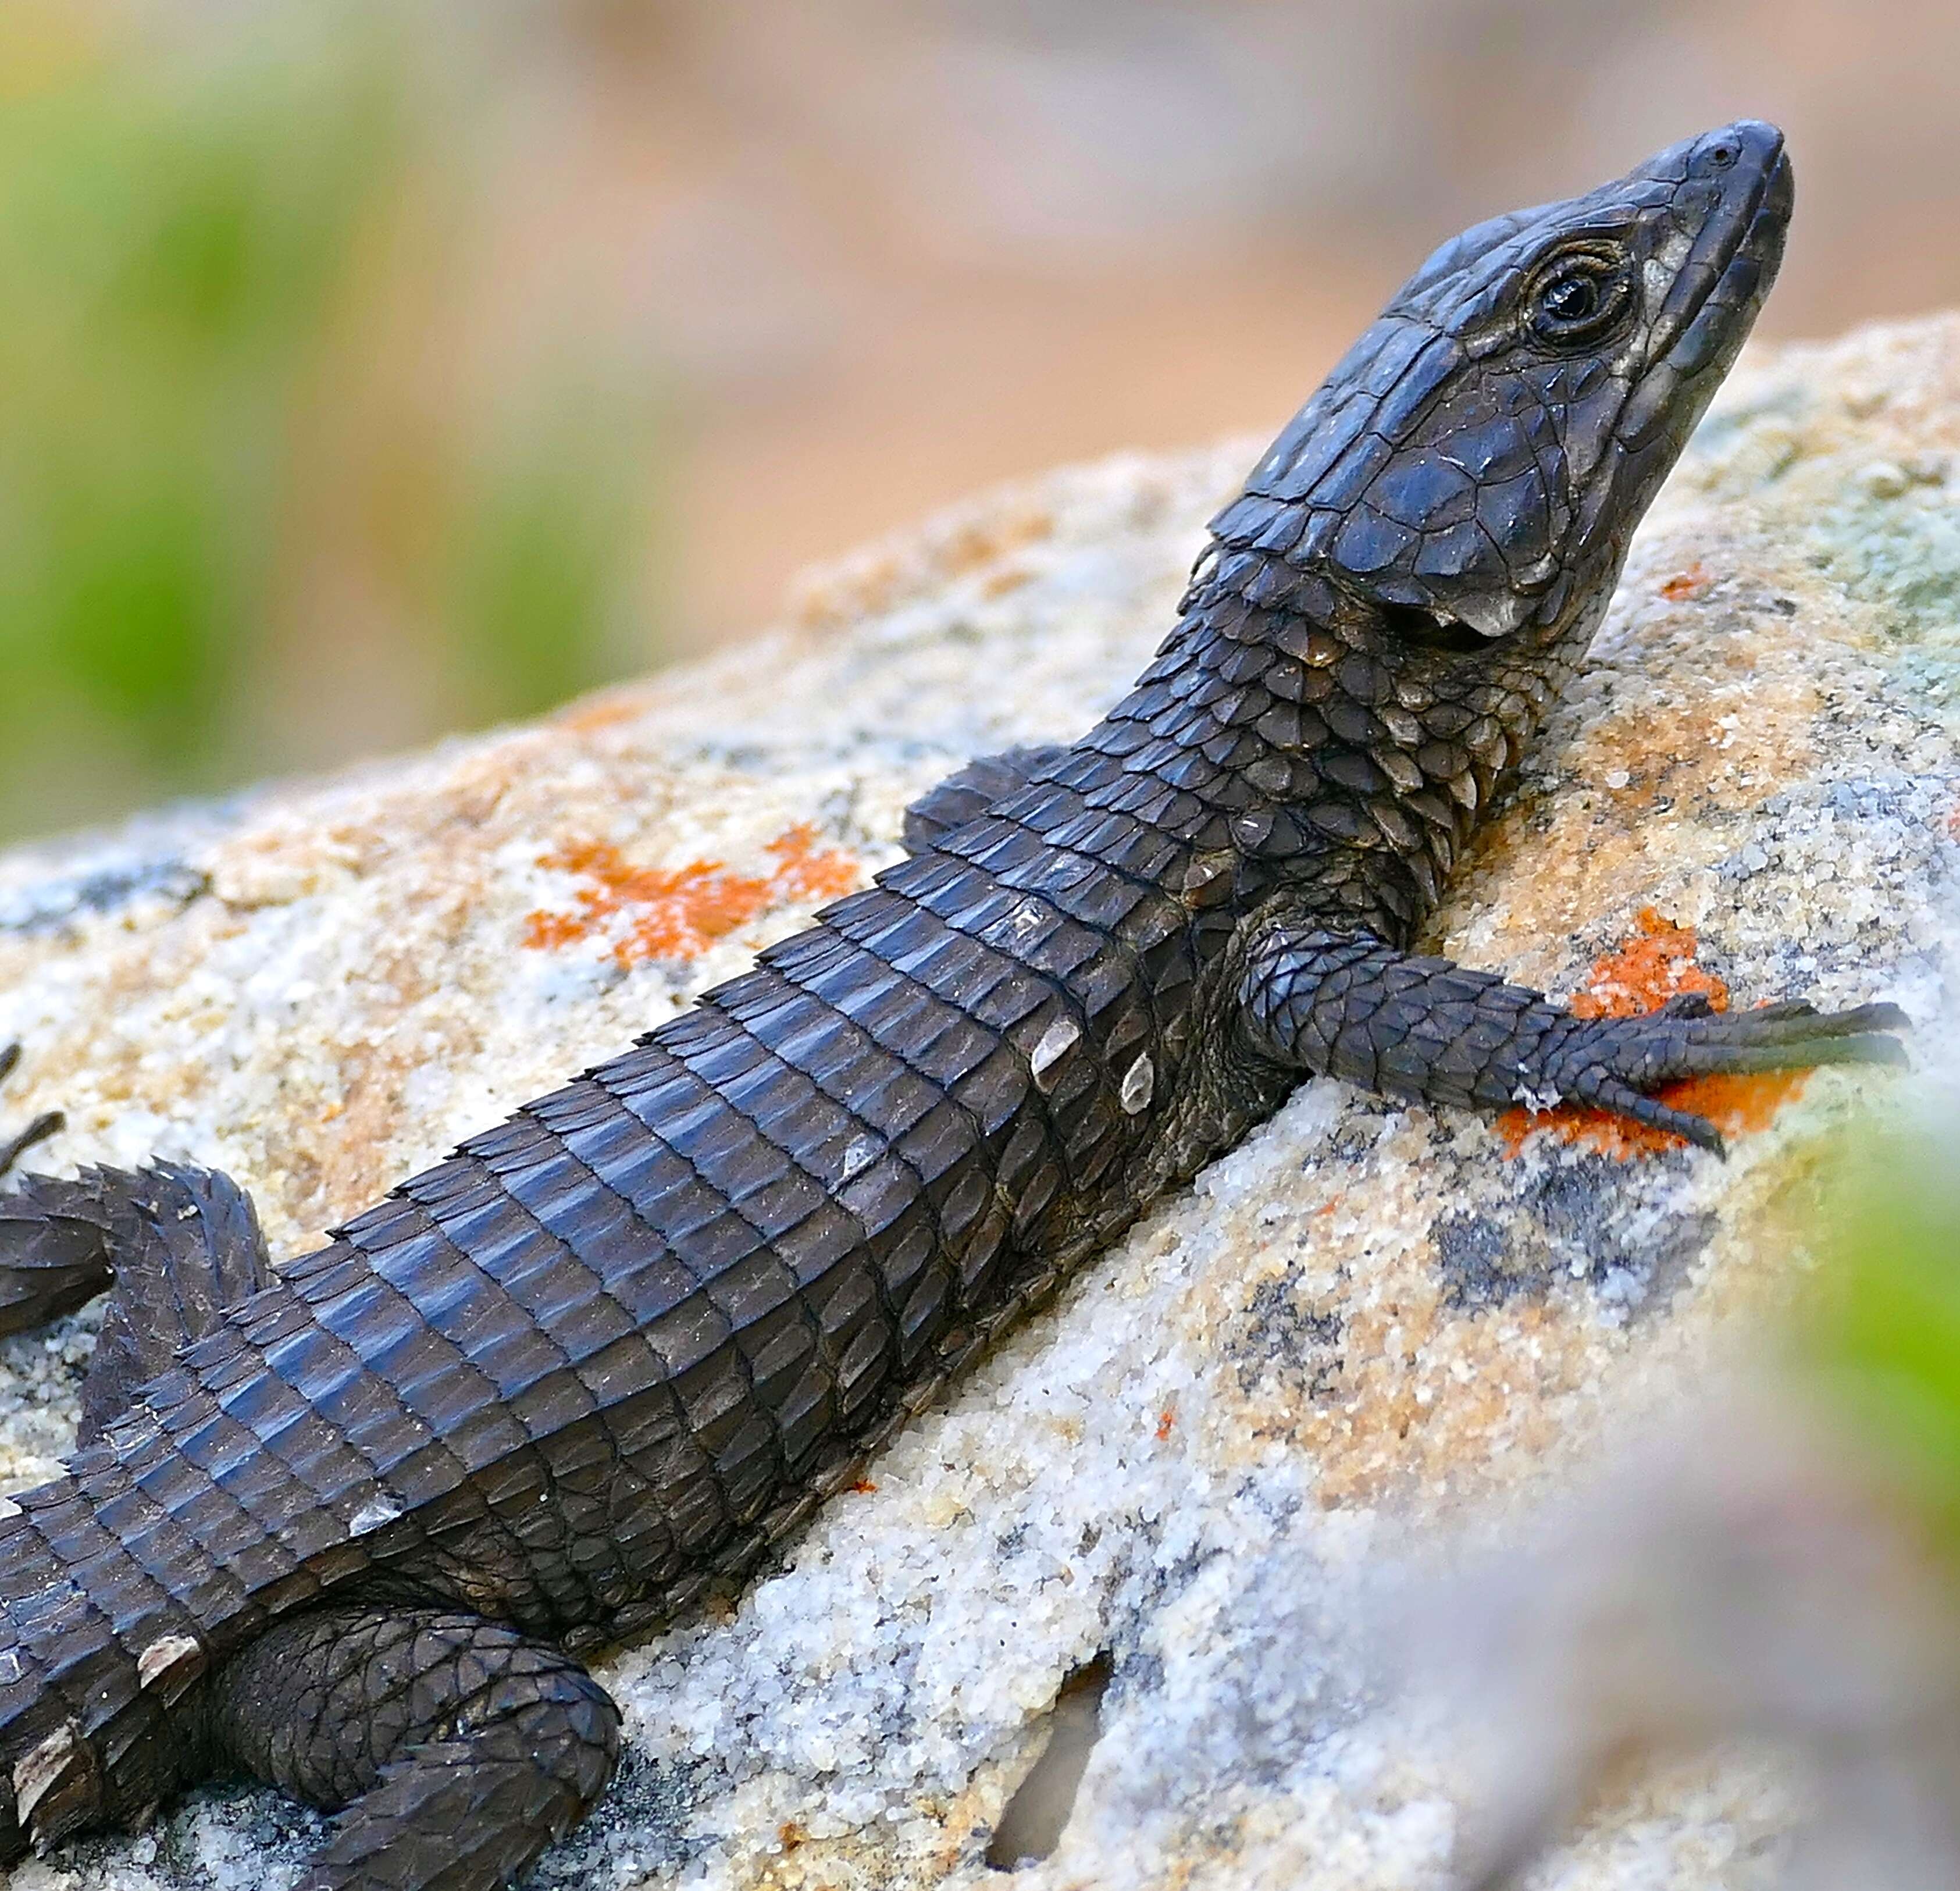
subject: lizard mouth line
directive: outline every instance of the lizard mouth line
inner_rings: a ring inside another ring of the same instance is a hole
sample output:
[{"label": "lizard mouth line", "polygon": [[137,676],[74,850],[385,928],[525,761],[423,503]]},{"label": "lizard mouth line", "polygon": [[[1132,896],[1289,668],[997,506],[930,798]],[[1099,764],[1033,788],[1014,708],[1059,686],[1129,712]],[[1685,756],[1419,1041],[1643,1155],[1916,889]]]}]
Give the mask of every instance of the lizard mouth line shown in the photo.
[{"label": "lizard mouth line", "polygon": [[1780,135],[1755,164],[1748,189],[1710,218],[1688,259],[1677,276],[1677,294],[1662,310],[1650,360],[1669,362],[1690,374],[1697,373],[1713,358],[1710,346],[1716,329],[1732,333],[1732,321],[1710,322],[1711,312],[1759,307],[1775,280],[1794,199],[1793,171]]},{"label": "lizard mouth line", "polygon": [[1757,279],[1779,261],[1794,198],[1793,172],[1787,154],[1779,145],[1774,162],[1760,180],[1745,213],[1736,220],[1740,231],[1723,263],[1717,285],[1696,304],[1690,316],[1691,322],[1710,299],[1736,300],[1721,293],[1742,287],[1745,294],[1766,294],[1769,282]]}]

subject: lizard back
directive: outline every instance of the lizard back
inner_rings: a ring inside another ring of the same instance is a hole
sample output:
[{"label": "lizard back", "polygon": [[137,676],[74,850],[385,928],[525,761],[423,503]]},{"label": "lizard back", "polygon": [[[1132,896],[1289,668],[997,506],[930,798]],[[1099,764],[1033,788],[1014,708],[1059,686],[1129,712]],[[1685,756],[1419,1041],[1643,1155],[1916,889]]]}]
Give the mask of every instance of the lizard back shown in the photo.
[{"label": "lizard back", "polygon": [[[1233,906],[1172,896],[1216,811],[1187,795],[1179,808],[1112,809],[1138,778],[1088,746],[1035,783],[892,868],[625,1054],[529,1105],[399,1189],[237,1308],[0,1530],[0,1593],[46,1599],[18,1644],[44,1674],[40,1711],[66,1714],[115,1757],[156,1720],[138,1671],[143,1650],[196,1648],[200,1672],[277,1617],[347,1587],[438,1597],[578,1647],[665,1618],[781,1541],[969,1358],[1290,1087],[1276,1074],[1250,1091],[1222,1081],[1230,1043],[1197,1030],[1233,931]],[[1188,1081],[1194,1062],[1220,1067],[1208,1084]]]}]

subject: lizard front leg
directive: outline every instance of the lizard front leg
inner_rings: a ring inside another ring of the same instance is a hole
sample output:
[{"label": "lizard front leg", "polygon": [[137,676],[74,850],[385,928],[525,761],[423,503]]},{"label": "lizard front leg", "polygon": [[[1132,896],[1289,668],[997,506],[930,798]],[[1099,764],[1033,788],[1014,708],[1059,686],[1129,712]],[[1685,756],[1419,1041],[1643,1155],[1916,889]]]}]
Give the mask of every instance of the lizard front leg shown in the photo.
[{"label": "lizard front leg", "polygon": [[1539,993],[1443,959],[1407,954],[1370,934],[1332,932],[1304,922],[1271,925],[1253,941],[1239,986],[1242,1017],[1255,1049],[1287,1066],[1339,1077],[1392,1096],[1436,1104],[1491,1109],[1568,1102],[1607,1109],[1723,1153],[1723,1137],[1707,1119],[1666,1106],[1649,1093],[1674,1078],[1716,1073],[1749,1073],[1833,1064],[1903,1064],[1905,1053],[1894,1033],[1910,1023],[1897,1006],[1880,1003],[1826,1014],[1801,1001],[1719,1014],[1699,995],[1675,998],[1657,1011],[1634,1017],[1580,1018]]}]

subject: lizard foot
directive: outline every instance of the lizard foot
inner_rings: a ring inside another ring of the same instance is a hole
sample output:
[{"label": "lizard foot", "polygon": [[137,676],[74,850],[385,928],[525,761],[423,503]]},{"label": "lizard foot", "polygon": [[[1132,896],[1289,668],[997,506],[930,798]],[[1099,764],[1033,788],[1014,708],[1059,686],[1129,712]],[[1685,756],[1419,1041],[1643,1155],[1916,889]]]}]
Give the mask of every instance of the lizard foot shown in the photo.
[{"label": "lizard foot", "polygon": [[[49,1111],[36,1116],[21,1130],[0,1141],[0,1177],[4,1177],[26,1151],[61,1130],[65,1120],[59,1111]],[[18,1065],[21,1054],[21,1045],[15,1042],[0,1049],[0,1084],[4,1084]]]},{"label": "lizard foot", "polygon": [[1747,1011],[1716,1012],[1701,994],[1685,994],[1653,1012],[1636,1017],[1573,1020],[1570,1036],[1547,1065],[1554,1086],[1564,1099],[1606,1109],[1683,1138],[1719,1154],[1726,1153],[1722,1134],[1705,1117],[1668,1106],[1648,1093],[1665,1083],[1697,1075],[1752,1074],[1841,1063],[1904,1066],[1908,1059],[1896,1033],[1909,1028],[1911,1020],[1897,1006],[1882,1002],[1828,1014],[1803,1001],[1788,1001]]},{"label": "lizard foot", "polygon": [[[105,1289],[113,1279],[101,1229],[66,1212],[78,1185],[30,1174],[0,1192],[0,1336],[37,1327],[76,1308]],[[63,1128],[65,1119],[60,1112],[46,1112],[11,1135],[0,1138],[0,1178],[6,1177],[23,1154]],[[21,1046],[16,1042],[0,1048],[0,1084],[4,1084],[21,1062]]]}]

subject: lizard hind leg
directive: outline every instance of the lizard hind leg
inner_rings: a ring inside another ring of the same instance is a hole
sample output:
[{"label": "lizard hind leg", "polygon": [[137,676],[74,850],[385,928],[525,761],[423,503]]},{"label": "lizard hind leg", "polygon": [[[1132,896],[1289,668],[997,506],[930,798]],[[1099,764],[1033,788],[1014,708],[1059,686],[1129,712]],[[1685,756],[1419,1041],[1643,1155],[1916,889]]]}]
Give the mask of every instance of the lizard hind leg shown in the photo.
[{"label": "lizard hind leg", "polygon": [[[0,1336],[37,1327],[76,1308],[103,1291],[111,1280],[104,1230],[88,1213],[68,1212],[78,1205],[76,1185],[30,1175],[0,1193]],[[0,1179],[4,1179],[22,1155],[65,1126],[60,1112],[47,1112],[37,1116],[18,1132],[0,1136]],[[0,1084],[4,1084],[21,1062],[21,1046],[17,1043],[0,1047]]]},{"label": "lizard hind leg", "polygon": [[274,1281],[274,1272],[250,1197],[234,1179],[218,1171],[159,1160],[133,1173],[94,1170],[83,1178],[100,1191],[111,1208],[115,1239],[110,1256],[116,1279],[103,1313],[97,1348],[81,1389],[78,1443],[86,1447],[129,1406],[138,1387],[168,1369],[182,1348],[216,1329],[225,1311]]},{"label": "lizard hind leg", "polygon": [[466,1612],[377,1603],[327,1606],[277,1623],[233,1660],[214,1680],[210,1723],[220,1751],[250,1775],[339,1815],[326,1848],[301,1882],[300,1891],[500,1891],[586,1815],[609,1781],[620,1752],[620,1717],[609,1696],[569,1657],[517,1631]]},{"label": "lizard hind leg", "polygon": [[127,1408],[137,1388],[168,1367],[181,1348],[215,1329],[224,1311],[275,1278],[250,1196],[227,1175],[190,1166],[158,1162],[135,1171],[90,1167],[72,1180],[28,1173],[0,1195],[0,1335],[27,1330],[70,1312],[110,1288],[97,1346],[82,1390],[78,1442],[85,1447]]}]

